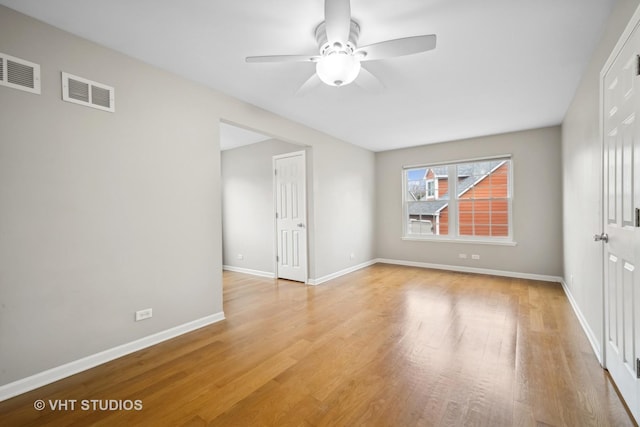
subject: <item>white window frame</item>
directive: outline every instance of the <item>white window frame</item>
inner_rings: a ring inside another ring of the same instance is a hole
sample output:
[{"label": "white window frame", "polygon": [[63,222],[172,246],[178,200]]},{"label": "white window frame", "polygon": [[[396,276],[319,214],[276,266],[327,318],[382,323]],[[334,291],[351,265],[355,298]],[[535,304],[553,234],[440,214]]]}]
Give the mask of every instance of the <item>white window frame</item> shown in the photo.
[{"label": "white window frame", "polygon": [[[402,167],[402,240],[438,242],[450,242],[484,244],[516,246],[514,238],[513,227],[513,201],[515,197],[513,179],[514,162],[511,155],[501,155],[499,156],[487,157],[412,165],[406,165]],[[501,237],[487,236],[476,236],[460,235],[458,220],[458,197],[457,166],[461,164],[486,161],[495,161],[504,160],[509,162],[508,190],[509,194],[508,203],[508,236]],[[449,212],[448,235],[419,235],[409,234],[409,225],[408,202],[406,194],[407,186],[407,170],[447,166],[448,172],[449,192],[448,206]]]}]

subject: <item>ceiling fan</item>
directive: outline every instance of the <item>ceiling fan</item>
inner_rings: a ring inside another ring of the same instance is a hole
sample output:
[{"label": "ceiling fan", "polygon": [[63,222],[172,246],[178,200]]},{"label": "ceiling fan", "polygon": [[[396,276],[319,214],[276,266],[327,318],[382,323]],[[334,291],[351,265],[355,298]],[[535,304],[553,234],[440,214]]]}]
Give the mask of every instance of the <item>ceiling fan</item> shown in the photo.
[{"label": "ceiling fan", "polygon": [[252,56],[246,57],[246,62],[253,63],[284,62],[312,62],[316,64],[316,73],[309,78],[297,92],[304,92],[322,82],[331,86],[345,86],[358,79],[355,83],[369,90],[378,90],[383,86],[377,78],[361,66],[361,62],[377,60],[414,54],[431,50],[436,47],[436,35],[421,35],[384,41],[365,46],[358,47],[357,43],[360,31],[360,25],[351,18],[350,0],[325,0],[324,9],[326,19],[315,28],[315,37],[319,47],[319,54],[309,55],[284,55]]}]

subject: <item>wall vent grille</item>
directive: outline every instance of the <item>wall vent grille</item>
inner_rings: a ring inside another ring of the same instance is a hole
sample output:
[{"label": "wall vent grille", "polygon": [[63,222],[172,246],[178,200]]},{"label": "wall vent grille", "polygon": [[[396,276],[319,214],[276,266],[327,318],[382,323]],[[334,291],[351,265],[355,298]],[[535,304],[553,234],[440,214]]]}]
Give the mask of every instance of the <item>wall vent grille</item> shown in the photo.
[{"label": "wall vent grille", "polygon": [[89,95],[89,84],[73,79],[68,79],[68,97],[72,99],[77,101],[81,101],[84,103],[89,103],[90,100]]},{"label": "wall vent grille", "polygon": [[68,73],[62,72],[62,80],[63,100],[66,101],[110,112],[115,112],[115,92],[114,88],[103,84],[80,77]]},{"label": "wall vent grille", "polygon": [[0,86],[4,86],[37,94],[41,94],[40,73],[40,65],[2,53],[0,53]]},{"label": "wall vent grille", "polygon": [[91,88],[92,100],[93,104],[107,108],[111,105],[111,91],[97,86],[92,86]]}]

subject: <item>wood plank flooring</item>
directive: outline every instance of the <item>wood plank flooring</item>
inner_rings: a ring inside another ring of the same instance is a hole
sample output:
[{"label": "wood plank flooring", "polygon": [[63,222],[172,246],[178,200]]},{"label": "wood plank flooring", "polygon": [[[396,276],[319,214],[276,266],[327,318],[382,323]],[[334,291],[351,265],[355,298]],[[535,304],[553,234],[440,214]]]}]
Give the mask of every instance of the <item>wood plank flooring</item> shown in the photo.
[{"label": "wood plank flooring", "polygon": [[[0,426],[80,426],[93,425],[206,426],[634,426],[606,372],[601,369],[559,284],[377,264],[316,287],[293,282],[257,278],[237,273],[224,272],[224,310],[228,319],[0,403]],[[80,407],[83,400],[141,400],[142,410],[85,410]],[[75,410],[52,410],[48,401],[77,400]],[[44,400],[48,407],[39,412],[33,408],[37,399]]]}]

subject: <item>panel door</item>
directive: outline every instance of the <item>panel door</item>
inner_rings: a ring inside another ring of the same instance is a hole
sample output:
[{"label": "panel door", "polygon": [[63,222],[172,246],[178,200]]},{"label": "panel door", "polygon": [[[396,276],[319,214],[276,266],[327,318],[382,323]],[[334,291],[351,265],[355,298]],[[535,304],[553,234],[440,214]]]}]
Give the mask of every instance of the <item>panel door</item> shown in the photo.
[{"label": "panel door", "polygon": [[605,230],[609,239],[604,247],[605,295],[605,364],[636,420],[640,419],[640,381],[638,377],[638,359],[640,355],[640,297],[639,274],[635,271],[640,269],[639,230],[640,222],[636,217],[636,208],[640,208],[640,174],[634,173],[640,157],[638,128],[639,100],[638,54],[640,45],[639,33],[636,29],[604,77],[603,93],[604,157],[604,208]]},{"label": "panel door", "polygon": [[275,184],[277,263],[277,277],[306,283],[307,277],[307,239],[306,216],[306,187],[305,156],[303,151],[282,156],[274,156]]}]

